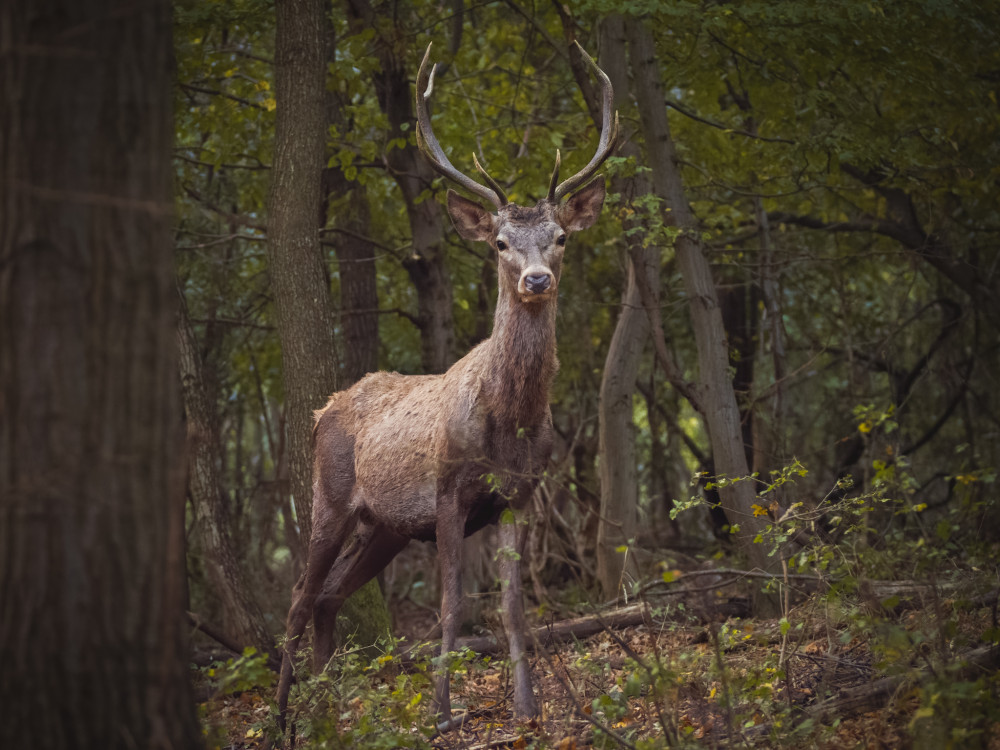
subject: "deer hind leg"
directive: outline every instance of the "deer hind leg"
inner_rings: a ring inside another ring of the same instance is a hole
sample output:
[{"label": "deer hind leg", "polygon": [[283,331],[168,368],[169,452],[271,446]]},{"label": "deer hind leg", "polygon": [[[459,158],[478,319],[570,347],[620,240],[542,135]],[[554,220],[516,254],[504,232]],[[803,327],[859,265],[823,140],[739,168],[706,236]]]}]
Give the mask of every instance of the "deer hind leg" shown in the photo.
[{"label": "deer hind leg", "polygon": [[360,588],[382,571],[410,540],[382,526],[360,522],[347,548],[335,562],[314,605],[314,670],[318,672],[325,667],[332,655],[335,641],[335,626],[337,614],[345,601]]},{"label": "deer hind leg", "polygon": [[460,511],[456,492],[439,493],[436,524],[436,538],[441,578],[442,600],[441,606],[442,642],[441,650],[442,668],[435,676],[435,703],[440,720],[445,723],[451,719],[449,675],[446,668],[447,654],[455,649],[457,633],[461,618],[462,596],[462,582],[461,575],[463,543],[466,515]]},{"label": "deer hind leg", "polygon": [[[286,628],[286,640],[279,682],[277,698],[279,713],[279,724],[284,730],[284,720],[293,674],[294,658],[317,599],[328,573],[336,560],[347,537],[357,522],[357,513],[351,513],[344,517],[326,508],[326,512],[313,515],[314,524],[305,571],[294,588]],[[314,500],[314,508],[321,499],[318,492]]]},{"label": "deer hind leg", "polygon": [[533,692],[528,655],[526,649],[526,636],[527,628],[524,612],[521,586],[520,557],[524,550],[527,533],[527,525],[516,522],[501,522],[499,529],[499,572],[501,583],[501,605],[502,619],[508,642],[514,688],[514,715],[520,718],[529,718],[539,715],[538,706]]}]

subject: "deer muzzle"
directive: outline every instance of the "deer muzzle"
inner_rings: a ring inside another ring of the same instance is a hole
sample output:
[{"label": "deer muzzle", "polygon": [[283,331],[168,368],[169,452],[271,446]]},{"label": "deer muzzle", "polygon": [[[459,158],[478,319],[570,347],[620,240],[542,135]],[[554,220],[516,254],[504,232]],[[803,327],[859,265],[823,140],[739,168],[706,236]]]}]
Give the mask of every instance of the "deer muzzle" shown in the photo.
[{"label": "deer muzzle", "polygon": [[530,269],[521,275],[518,291],[523,301],[539,301],[550,296],[555,292],[553,275],[546,270],[538,269]]},{"label": "deer muzzle", "polygon": [[525,276],[525,285],[528,291],[532,293],[543,293],[548,290],[551,284],[551,276],[548,274],[534,274]]}]

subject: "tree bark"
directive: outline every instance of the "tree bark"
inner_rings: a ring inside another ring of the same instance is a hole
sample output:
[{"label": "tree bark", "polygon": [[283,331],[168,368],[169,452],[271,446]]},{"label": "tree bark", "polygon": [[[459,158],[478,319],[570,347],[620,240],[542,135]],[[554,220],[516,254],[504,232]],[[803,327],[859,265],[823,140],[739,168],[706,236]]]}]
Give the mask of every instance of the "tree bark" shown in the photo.
[{"label": "tree bark", "polygon": [[379,347],[378,297],[376,281],[375,248],[360,235],[370,231],[370,214],[366,192],[362,186],[358,185],[350,189],[352,213],[341,222],[349,232],[337,238],[336,249],[340,282],[340,313],[344,342],[344,388],[348,387],[368,373],[377,370]]},{"label": "tree bark", "polygon": [[[663,87],[651,32],[641,21],[629,20],[628,25],[631,63],[636,90],[643,93],[637,100],[655,192],[666,202],[665,221],[682,230],[676,241],[675,250],[688,298],[698,351],[699,389],[717,472],[732,480],[749,475],[738,406],[730,377],[726,334],[710,267],[701,245],[697,224],[688,203],[666,115]],[[754,544],[754,538],[765,526],[764,520],[755,517],[751,508],[755,500],[754,487],[747,481],[739,481],[723,487],[721,491],[722,504],[731,523],[740,524],[737,539],[752,565],[765,570],[772,570],[776,558],[769,558],[764,544]],[[756,597],[757,614],[771,614],[775,603],[770,597]]]},{"label": "tree bark", "polygon": [[276,109],[275,150],[268,210],[268,262],[282,352],[289,476],[303,548],[310,538],[312,502],[312,442],[313,410],[321,408],[337,386],[335,357],[334,322],[319,241],[319,213],[326,124],[324,116],[325,66],[323,51],[324,5],[320,0],[280,0],[276,3],[275,82]]},{"label": "tree bark", "polygon": [[[334,166],[323,170],[323,203],[320,220],[334,225],[338,231],[330,234],[337,258],[336,272],[340,282],[339,320],[343,338],[343,388],[347,388],[368,373],[377,369],[379,346],[378,296],[376,279],[375,246],[366,238],[372,234],[371,213],[366,189],[362,183],[348,180],[341,168]],[[325,116],[329,125],[344,133],[351,132],[352,125],[340,93],[335,86],[327,86],[325,93]],[[325,26],[325,55],[329,65],[336,66],[336,34],[332,20],[329,16]]]},{"label": "tree bark", "polygon": [[[313,449],[312,445],[313,411],[322,407],[337,387],[333,316],[319,240],[326,120],[324,108],[325,76],[325,4],[320,0],[280,0],[276,3],[275,88],[277,107],[274,162],[269,200],[268,256],[281,344],[285,394],[288,470],[303,547],[311,536]],[[376,581],[358,590],[343,613],[364,645],[371,643],[380,635],[390,633],[388,612]]]},{"label": "tree bark", "polygon": [[230,520],[225,510],[221,472],[222,460],[216,405],[204,373],[204,367],[182,298],[179,310],[177,335],[179,348],[180,374],[187,431],[188,466],[188,487],[206,560],[205,564],[214,593],[222,604],[223,626],[229,636],[244,647],[252,646],[262,653],[274,653],[274,642],[265,625],[263,613],[251,592],[245,572],[233,546]]},{"label": "tree bark", "polygon": [[122,5],[104,0],[43,1],[0,5],[3,71],[0,88],[0,352],[0,662],[1,748],[195,748],[203,745],[188,681],[184,615],[184,517],[180,406],[176,375],[172,239],[171,5],[160,0]]},{"label": "tree bark", "polygon": [[[600,389],[599,412],[599,432],[601,507],[597,533],[597,573],[603,595],[610,599],[620,594],[624,584],[638,575],[634,556],[628,549],[636,534],[639,501],[633,401],[641,358],[649,335],[649,318],[643,304],[641,287],[652,290],[652,304],[658,305],[659,246],[648,242],[644,248],[642,233],[632,233],[627,241],[626,268],[626,283],[620,312],[607,354]],[[616,91],[616,103],[627,101],[628,83],[624,22],[620,16],[611,16],[602,23],[601,34],[602,63]],[[614,178],[611,191],[620,193],[627,202],[651,191],[648,181],[640,174],[628,178]],[[627,137],[619,152],[624,156],[640,157],[637,147]]]},{"label": "tree bark", "polygon": [[756,341],[760,338],[757,326],[759,316],[757,311],[760,297],[757,289],[747,281],[742,269],[724,266],[717,271],[721,281],[716,289],[723,328],[725,335],[731,385],[739,408],[742,439],[748,467],[753,465],[753,453],[754,415],[753,405],[747,397],[752,391],[755,374],[758,369]]}]

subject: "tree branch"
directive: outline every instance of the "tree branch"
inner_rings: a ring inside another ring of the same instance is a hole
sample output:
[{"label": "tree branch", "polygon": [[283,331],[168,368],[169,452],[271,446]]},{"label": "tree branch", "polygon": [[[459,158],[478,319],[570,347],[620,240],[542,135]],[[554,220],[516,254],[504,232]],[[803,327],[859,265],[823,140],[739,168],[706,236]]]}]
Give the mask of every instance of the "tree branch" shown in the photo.
[{"label": "tree branch", "polygon": [[241,104],[264,111],[268,111],[267,107],[243,98],[219,90],[206,88],[184,83],[177,84],[183,89],[199,93],[226,98]]},{"label": "tree branch", "polygon": [[673,359],[667,347],[658,305],[655,304],[654,296],[643,274],[636,272],[635,277],[643,305],[646,310],[652,329],[652,337],[657,361],[663,370],[668,381],[692,406],[698,413],[704,416],[705,408],[695,385],[685,380]]},{"label": "tree branch", "polygon": [[766,142],[780,143],[784,144],[795,145],[796,141],[778,137],[770,137],[764,136],[745,130],[730,127],[722,123],[718,123],[698,115],[677,103],[667,98],[664,103],[667,107],[675,110],[686,117],[693,120],[728,133]]},{"label": "tree branch", "polygon": [[228,637],[219,630],[206,622],[197,614],[187,610],[186,616],[189,623],[194,629],[201,632],[227,649],[237,655],[243,654],[243,647]]},{"label": "tree branch", "polygon": [[186,185],[182,187],[188,195],[202,205],[218,215],[230,223],[255,229],[263,232],[267,232],[267,226],[243,214],[234,213],[227,211],[203,196],[198,191]]}]

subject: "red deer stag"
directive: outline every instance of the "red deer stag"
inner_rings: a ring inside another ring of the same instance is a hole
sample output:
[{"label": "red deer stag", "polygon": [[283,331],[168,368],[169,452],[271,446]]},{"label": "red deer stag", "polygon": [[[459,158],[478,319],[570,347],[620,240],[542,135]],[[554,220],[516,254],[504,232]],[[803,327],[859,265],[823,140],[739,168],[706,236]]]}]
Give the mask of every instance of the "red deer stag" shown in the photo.
[{"label": "red deer stag", "polygon": [[[433,88],[434,67],[427,73],[429,45],[418,73],[416,102],[419,146],[438,172],[496,207],[494,214],[449,189],[446,203],[456,229],[464,239],[488,242],[497,253],[499,292],[492,335],[441,375],[409,376],[386,372],[372,373],[347,390],[334,394],[316,417],[314,432],[314,481],[313,526],[307,566],[294,590],[278,692],[279,709],[283,718],[292,678],[292,661],[310,616],[314,622],[314,661],[321,670],[333,653],[335,616],[346,598],[377,574],[413,539],[437,541],[442,589],[442,655],[453,650],[460,618],[462,538],[498,520],[504,509],[521,507],[529,498],[550,453],[552,438],[549,390],[556,371],[556,299],[566,235],[593,225],[606,197],[603,179],[590,180],[612,150],[618,135],[617,113],[612,117],[613,92],[607,75],[583,52],[603,84],[603,124],[597,152],[581,172],[559,184],[559,152],[547,196],[530,209],[509,202],[501,188],[472,157],[488,188],[456,170],[433,133],[427,104]],[[517,554],[501,554],[502,620],[507,633],[514,676],[514,712],[521,717],[538,715],[525,648],[525,625]],[[449,681],[446,672],[436,680],[435,702],[442,719],[450,719]],[[500,524],[500,548],[522,549],[524,526]]]}]

